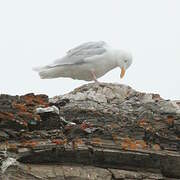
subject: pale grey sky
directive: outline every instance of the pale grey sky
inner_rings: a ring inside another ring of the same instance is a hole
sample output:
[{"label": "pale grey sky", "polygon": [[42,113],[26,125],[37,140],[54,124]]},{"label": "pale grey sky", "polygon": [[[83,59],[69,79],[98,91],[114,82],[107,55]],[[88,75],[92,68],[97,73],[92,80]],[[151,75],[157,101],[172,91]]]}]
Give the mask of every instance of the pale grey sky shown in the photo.
[{"label": "pale grey sky", "polygon": [[117,48],[126,49],[131,51],[133,55],[133,65],[128,70],[123,80],[119,79],[120,69],[114,69],[98,80],[100,81],[121,83],[126,84],[139,91],[159,93],[163,97],[169,99],[180,99],[180,0],[15,0],[0,0],[0,93],[17,94],[21,94],[33,92],[36,93],[45,93],[52,96],[66,93],[87,82],[83,81],[62,78],[50,80],[41,80],[36,72],[32,71],[32,67],[41,65],[45,65],[58,58],[64,55],[67,50],[84,42],[102,40]]}]

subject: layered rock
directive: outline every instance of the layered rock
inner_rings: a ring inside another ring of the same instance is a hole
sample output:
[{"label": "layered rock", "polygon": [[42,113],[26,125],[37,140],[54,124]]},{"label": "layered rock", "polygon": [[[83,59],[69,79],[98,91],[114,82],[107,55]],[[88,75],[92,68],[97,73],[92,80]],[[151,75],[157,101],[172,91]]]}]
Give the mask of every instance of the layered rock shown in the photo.
[{"label": "layered rock", "polygon": [[135,91],[130,87],[125,85],[100,83],[99,85],[93,83],[82,86],[67,94],[48,99],[47,95],[38,95],[30,94],[22,96],[18,96],[0,95],[0,138],[1,144],[0,148],[1,152],[1,177],[4,178],[10,177],[40,179],[69,179],[73,178],[82,179],[149,179],[180,178],[180,110],[179,101],[175,101],[165,100],[157,94],[148,94]]}]

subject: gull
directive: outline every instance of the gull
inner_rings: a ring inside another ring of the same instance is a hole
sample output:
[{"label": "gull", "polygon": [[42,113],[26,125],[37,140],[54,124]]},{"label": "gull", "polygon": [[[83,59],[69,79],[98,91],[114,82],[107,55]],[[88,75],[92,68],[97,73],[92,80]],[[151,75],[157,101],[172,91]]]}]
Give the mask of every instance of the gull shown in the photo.
[{"label": "gull", "polygon": [[121,77],[122,79],[125,74],[125,72],[132,63],[132,56],[130,52],[124,50],[116,49],[111,48],[110,46],[103,41],[100,41],[96,42],[90,42],[84,43],[68,51],[64,57],[57,59],[52,63],[45,66],[34,68],[34,70],[38,72],[41,79],[49,79],[62,77],[66,77],[74,79],[89,81],[93,81],[98,82],[98,80],[97,79],[101,77],[111,70],[117,67],[121,68],[120,78]]}]

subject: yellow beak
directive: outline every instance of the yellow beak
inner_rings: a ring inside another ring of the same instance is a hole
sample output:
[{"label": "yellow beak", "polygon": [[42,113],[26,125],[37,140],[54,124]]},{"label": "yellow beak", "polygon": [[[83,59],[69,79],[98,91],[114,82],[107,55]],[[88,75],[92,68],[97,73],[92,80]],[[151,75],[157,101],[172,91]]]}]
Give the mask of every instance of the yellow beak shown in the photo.
[{"label": "yellow beak", "polygon": [[121,71],[120,77],[121,77],[122,79],[125,74],[125,70],[122,66]]}]

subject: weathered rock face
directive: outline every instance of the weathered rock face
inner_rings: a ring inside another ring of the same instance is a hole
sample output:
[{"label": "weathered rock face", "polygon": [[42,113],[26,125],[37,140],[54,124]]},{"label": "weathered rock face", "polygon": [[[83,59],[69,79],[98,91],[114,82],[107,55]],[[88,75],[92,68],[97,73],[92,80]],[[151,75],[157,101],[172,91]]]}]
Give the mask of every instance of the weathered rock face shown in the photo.
[{"label": "weathered rock face", "polygon": [[174,178],[180,178],[180,110],[179,101],[171,101],[162,99],[158,94],[152,94],[140,93],[125,85],[100,83],[99,85],[93,83],[82,86],[67,94],[49,99],[44,95],[38,95],[30,94],[23,96],[16,96],[0,95],[0,127],[1,155],[0,153],[2,168],[1,177],[4,178],[12,177],[24,179],[89,179],[161,179],[165,177]]}]

